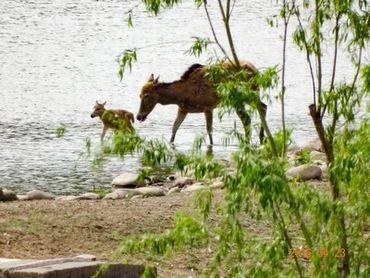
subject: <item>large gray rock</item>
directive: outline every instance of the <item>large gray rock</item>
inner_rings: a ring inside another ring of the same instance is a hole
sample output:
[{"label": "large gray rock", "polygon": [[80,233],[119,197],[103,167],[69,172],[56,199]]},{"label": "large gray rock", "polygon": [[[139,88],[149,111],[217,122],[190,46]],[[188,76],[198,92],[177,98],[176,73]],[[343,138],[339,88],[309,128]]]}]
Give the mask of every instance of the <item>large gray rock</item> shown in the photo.
[{"label": "large gray rock", "polygon": [[296,178],[304,181],[312,179],[321,179],[322,173],[322,171],[320,167],[315,165],[300,165],[302,166],[293,167],[286,171],[286,176],[289,178]]},{"label": "large gray rock", "polygon": [[145,197],[163,196],[164,196],[166,192],[165,191],[163,188],[159,187],[156,187],[150,186],[148,187],[144,187],[136,188],[135,191],[139,193],[138,194],[142,195]]},{"label": "large gray rock", "polygon": [[[76,257],[44,260],[25,260],[0,258],[0,278],[47,278],[54,277],[52,278],[79,277],[92,277],[99,269],[103,262],[97,261],[95,257],[90,255],[85,255]],[[115,263],[110,263],[107,272],[100,277],[105,277],[140,278],[146,268],[141,265],[127,265]],[[157,276],[157,272],[155,268],[149,268],[153,278]]]},{"label": "large gray rock", "polygon": [[207,189],[208,187],[203,184],[204,183],[199,182],[191,185],[186,186],[181,192],[191,192],[201,190]]},{"label": "large gray rock", "polygon": [[0,201],[13,201],[18,200],[18,198],[15,192],[11,190],[5,189],[0,188]]},{"label": "large gray rock", "polygon": [[137,195],[137,193],[135,194],[135,191],[131,190],[119,189],[121,190],[115,190],[112,192],[107,194],[103,199],[104,200],[112,200],[123,199],[133,197],[131,196]]},{"label": "large gray rock", "polygon": [[27,193],[27,200],[51,200],[55,199],[55,196],[52,194],[45,192],[44,192],[40,190],[34,190]]},{"label": "large gray rock", "polygon": [[180,188],[176,186],[176,187],[171,188],[167,193],[167,195],[172,195],[176,193],[179,193],[181,190],[181,188]]},{"label": "large gray rock", "polygon": [[77,200],[78,197],[73,195],[69,195],[65,196],[59,196],[54,199],[57,201],[72,201]]},{"label": "large gray rock", "polygon": [[213,182],[210,186],[211,189],[220,189],[224,188],[224,182],[220,180],[217,180]]},{"label": "large gray rock", "polygon": [[178,177],[174,182],[174,186],[176,186],[181,188],[187,185],[192,184],[194,183],[194,179],[189,177]]},{"label": "large gray rock", "polygon": [[322,179],[327,180],[329,177],[328,168],[326,164],[322,164],[324,165],[320,165],[320,167],[322,171]]},{"label": "large gray rock", "polygon": [[138,176],[137,174],[129,173],[122,173],[122,174],[113,179],[112,183],[111,183],[113,187],[120,188],[131,188],[136,187],[137,183]]},{"label": "large gray rock", "polygon": [[131,197],[131,200],[140,199],[141,199],[145,196],[141,195],[134,195],[135,196]]},{"label": "large gray rock", "polygon": [[78,200],[96,200],[100,199],[100,196],[98,194],[94,193],[86,193],[81,195],[80,195],[75,198]]},{"label": "large gray rock", "polygon": [[27,201],[28,200],[28,196],[26,195],[17,195],[18,200],[21,201]]}]

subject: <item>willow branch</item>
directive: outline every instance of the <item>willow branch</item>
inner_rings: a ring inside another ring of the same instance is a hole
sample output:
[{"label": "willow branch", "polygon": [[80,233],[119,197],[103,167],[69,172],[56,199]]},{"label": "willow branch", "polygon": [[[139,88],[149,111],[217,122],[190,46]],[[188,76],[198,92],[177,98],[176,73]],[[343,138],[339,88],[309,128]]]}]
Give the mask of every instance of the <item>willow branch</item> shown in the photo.
[{"label": "willow branch", "polygon": [[319,8],[320,10],[319,4],[320,0],[316,0],[315,3],[315,18],[316,24],[314,30],[314,34],[316,31],[316,47],[315,52],[316,54],[317,68],[318,94],[318,102],[319,104],[317,109],[320,114],[322,102],[322,70],[321,49],[321,42],[320,38],[319,21]]},{"label": "willow branch", "polygon": [[[334,83],[336,74],[337,58],[338,52],[339,34],[339,22],[341,15],[341,13],[338,13],[338,15],[336,17],[335,31],[334,44],[334,54],[333,63],[331,80],[329,89],[329,93],[333,93],[332,92],[334,89]],[[325,103],[323,110],[321,114],[321,117],[323,117],[326,111],[327,105],[327,103]]]},{"label": "willow branch", "polygon": [[[315,77],[312,64],[310,55],[309,51],[309,47],[307,42],[305,38],[303,42],[305,47],[306,53],[306,58],[309,66],[311,79],[313,92],[313,102],[316,108],[316,86]],[[299,26],[303,32],[303,25],[300,17],[298,7],[295,13],[298,21]]]},{"label": "willow branch", "polygon": [[[274,203],[272,199],[270,199],[272,206],[273,217],[278,220],[278,224],[287,244],[290,250],[291,249],[293,248],[292,244],[291,239],[289,236],[285,223],[278,204],[277,203],[274,207]],[[299,277],[304,277],[302,271],[300,264],[296,255],[293,256],[299,275]],[[278,212],[278,216],[276,213],[276,210]],[[275,207],[276,205],[276,209],[275,211]]]},{"label": "willow branch", "polygon": [[229,62],[233,63],[232,62],[227,53],[219,41],[214,28],[209,12],[207,6],[207,0],[204,0],[203,3],[206,15],[211,29],[212,34],[216,44],[217,44],[220,49],[226,58]]},{"label": "willow branch", "polygon": [[239,60],[237,56],[231,32],[229,23],[230,17],[230,0],[227,0],[226,11],[226,13],[223,6],[222,5],[221,0],[218,0],[219,6],[224,23],[224,24],[226,31],[227,37],[232,55],[234,60],[234,62],[237,68],[239,69],[241,68]]}]

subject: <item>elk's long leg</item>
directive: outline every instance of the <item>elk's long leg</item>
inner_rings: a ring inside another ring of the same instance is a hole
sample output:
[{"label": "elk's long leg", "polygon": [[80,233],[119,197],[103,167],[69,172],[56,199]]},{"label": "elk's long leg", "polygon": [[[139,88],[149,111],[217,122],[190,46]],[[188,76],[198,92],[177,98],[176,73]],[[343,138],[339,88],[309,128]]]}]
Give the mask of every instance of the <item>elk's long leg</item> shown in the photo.
[{"label": "elk's long leg", "polygon": [[246,141],[249,142],[251,134],[251,119],[244,106],[242,105],[236,109],[236,112],[242,123],[244,128]]},{"label": "elk's long leg", "polygon": [[178,129],[184,120],[187,115],[187,112],[183,111],[180,107],[178,110],[176,119],[173,125],[172,131],[172,135],[171,138],[170,143],[173,143],[176,135],[176,133]]},{"label": "elk's long leg", "polygon": [[212,110],[208,110],[204,112],[206,119],[206,124],[207,132],[209,137],[210,143],[210,145],[213,145],[213,139],[212,135],[213,127],[213,112]]}]

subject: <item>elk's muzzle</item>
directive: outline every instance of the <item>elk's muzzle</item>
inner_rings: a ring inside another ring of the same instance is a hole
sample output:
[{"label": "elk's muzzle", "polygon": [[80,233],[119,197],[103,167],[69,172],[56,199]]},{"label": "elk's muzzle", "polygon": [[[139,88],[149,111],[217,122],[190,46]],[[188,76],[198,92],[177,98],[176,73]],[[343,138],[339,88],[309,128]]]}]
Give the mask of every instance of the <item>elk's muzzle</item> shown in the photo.
[{"label": "elk's muzzle", "polygon": [[136,118],[138,121],[142,122],[146,120],[147,115],[139,114],[138,114]]}]

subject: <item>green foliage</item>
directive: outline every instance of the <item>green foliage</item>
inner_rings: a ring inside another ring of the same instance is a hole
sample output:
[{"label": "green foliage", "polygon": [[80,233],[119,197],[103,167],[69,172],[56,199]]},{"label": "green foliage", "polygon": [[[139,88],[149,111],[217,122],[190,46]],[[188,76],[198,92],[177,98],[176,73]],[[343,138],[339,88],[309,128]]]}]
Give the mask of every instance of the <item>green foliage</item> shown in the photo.
[{"label": "green foliage", "polygon": [[113,154],[117,154],[122,157],[123,157],[128,154],[132,154],[140,150],[144,141],[142,138],[135,133],[128,132],[124,130],[116,130],[113,135],[112,142],[112,152]]},{"label": "green foliage", "polygon": [[141,278],[155,278],[157,277],[157,273],[155,272],[154,268],[147,266],[146,265],[143,273],[141,276]]},{"label": "green foliage", "polygon": [[55,130],[55,134],[57,138],[59,138],[63,137],[66,131],[66,125],[64,124],[60,124]]},{"label": "green foliage", "polygon": [[109,263],[103,263],[99,268],[97,272],[91,277],[94,278],[99,278],[106,277],[108,272],[109,272],[110,267],[111,267]]},{"label": "green foliage", "polygon": [[193,217],[180,214],[176,214],[174,218],[174,228],[165,232],[162,234],[146,234],[143,238],[136,240],[131,239],[123,241],[119,251],[124,254],[126,253],[149,252],[158,255],[169,255],[174,250],[180,250],[185,246],[190,246],[197,247],[206,245],[208,242],[208,232],[203,225],[196,221]]},{"label": "green foliage", "polygon": [[363,86],[362,86],[366,94],[370,94],[370,65],[367,65],[363,67],[361,71],[363,83]]},{"label": "green foliage", "polygon": [[[128,27],[131,28],[133,27],[132,16],[132,11],[131,9],[128,13],[127,22]],[[122,73],[123,75],[123,72]],[[122,80],[122,77],[121,78]]]},{"label": "green foliage", "polygon": [[169,162],[173,156],[171,152],[169,152],[169,148],[167,144],[159,140],[155,139],[146,142],[143,147],[142,162],[144,166],[151,166],[153,167],[161,165],[161,164]]},{"label": "green foliage", "polygon": [[139,174],[138,181],[142,181],[143,182],[147,180],[151,182],[162,182],[166,180],[168,176],[172,174],[173,168],[168,166],[164,166],[162,165],[159,167],[144,167],[139,170]]},{"label": "green foliage", "polygon": [[91,146],[92,142],[91,144],[91,139],[87,137],[86,139],[85,137],[85,146],[87,153],[88,157],[90,155],[91,151]]},{"label": "green foliage", "polygon": [[93,190],[94,193],[98,194],[100,198],[106,197],[104,196],[111,192],[111,190],[107,188],[101,187],[94,187]]},{"label": "green foliage", "polygon": [[104,154],[102,152],[98,152],[97,154],[96,152],[92,161],[92,165],[93,169],[101,169],[103,167],[104,161]]},{"label": "green foliage", "polygon": [[178,4],[182,2],[181,0],[142,0],[144,3],[148,11],[156,15],[159,13],[161,8],[171,8],[176,4]]},{"label": "green foliage", "polygon": [[[286,130],[286,136],[283,135],[283,131],[282,130],[278,130],[274,135],[274,139],[276,146],[277,150],[279,154],[283,154],[283,153],[285,150],[284,146],[288,146],[292,143],[291,138],[292,131],[290,130]],[[270,156],[272,152],[271,147],[271,145],[265,142],[264,149],[268,158]],[[309,152],[308,155],[309,157]],[[285,143],[284,141],[285,139]]]},{"label": "green foliage", "polygon": [[298,152],[298,153],[296,157],[295,156],[295,161],[296,163],[301,165],[302,164],[308,164],[312,162],[311,159],[310,155],[310,151],[305,149]]},{"label": "green foliage", "polygon": [[128,67],[131,72],[132,68],[132,64],[137,61],[137,53],[136,49],[129,49],[125,50],[119,60],[119,71],[118,73],[122,81],[123,75],[124,73],[127,67]]},{"label": "green foliage", "polygon": [[195,57],[199,57],[203,51],[207,49],[208,46],[211,42],[209,38],[192,37],[195,40],[193,44],[190,48],[190,49],[186,51],[187,54],[197,56]]}]

